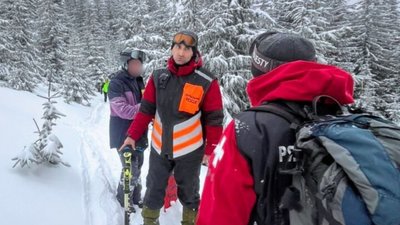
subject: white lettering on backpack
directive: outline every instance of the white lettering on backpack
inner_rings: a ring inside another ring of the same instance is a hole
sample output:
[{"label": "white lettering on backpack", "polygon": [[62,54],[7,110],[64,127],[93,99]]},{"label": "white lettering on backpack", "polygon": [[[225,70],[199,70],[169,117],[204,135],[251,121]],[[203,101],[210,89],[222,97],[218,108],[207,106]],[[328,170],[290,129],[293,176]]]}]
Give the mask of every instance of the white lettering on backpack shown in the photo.
[{"label": "white lettering on backpack", "polygon": [[288,146],[279,146],[279,162],[296,162],[297,160],[293,155],[295,147],[292,145]]}]

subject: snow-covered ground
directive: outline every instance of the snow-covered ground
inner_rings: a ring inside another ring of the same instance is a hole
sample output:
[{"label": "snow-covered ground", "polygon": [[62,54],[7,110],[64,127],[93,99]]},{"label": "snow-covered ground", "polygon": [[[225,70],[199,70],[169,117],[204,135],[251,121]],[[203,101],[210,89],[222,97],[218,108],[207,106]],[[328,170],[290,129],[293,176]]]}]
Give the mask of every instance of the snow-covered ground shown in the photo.
[{"label": "snow-covered ground", "polygon": [[[70,167],[58,166],[48,167],[41,165],[34,165],[29,168],[12,168],[14,162],[10,160],[17,155],[24,147],[36,140],[35,127],[32,118],[36,119],[41,127],[42,104],[45,100],[31,93],[0,88],[0,127],[0,143],[1,147],[0,156],[0,225],[7,225],[118,225],[123,224],[123,211],[114,197],[121,167],[116,151],[108,148],[108,141],[109,104],[102,101],[102,96],[97,96],[91,101],[92,106],[88,107],[76,104],[65,104],[61,98],[55,107],[68,116],[58,120],[54,132],[64,145],[62,158],[72,166]],[[182,206],[178,203],[164,213],[162,209],[161,218],[161,224],[169,225],[180,224]],[[144,185],[148,167],[148,151],[145,151],[145,161],[142,171],[142,179]],[[132,215],[131,224],[141,224],[142,220],[139,209],[137,214]],[[44,89],[38,88],[35,93],[40,94],[46,93]],[[206,168],[202,168],[201,179],[203,180],[206,173]]]}]

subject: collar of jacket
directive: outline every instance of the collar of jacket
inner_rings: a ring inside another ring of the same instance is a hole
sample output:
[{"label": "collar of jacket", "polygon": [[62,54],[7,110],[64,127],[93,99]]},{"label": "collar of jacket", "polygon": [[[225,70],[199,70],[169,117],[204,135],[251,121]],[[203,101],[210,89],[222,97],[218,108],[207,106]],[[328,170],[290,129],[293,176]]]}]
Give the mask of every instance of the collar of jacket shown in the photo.
[{"label": "collar of jacket", "polygon": [[177,66],[172,56],[168,59],[167,66],[168,70],[173,74],[177,76],[186,76],[191,74],[197,69],[201,67],[202,67],[203,64],[201,55],[197,51],[197,56],[195,57],[190,61],[186,64],[181,66]]},{"label": "collar of jacket", "polygon": [[142,76],[134,77],[130,75],[129,74],[127,70],[126,69],[122,69],[123,73],[123,76],[128,79],[133,80],[138,80],[143,79]]}]

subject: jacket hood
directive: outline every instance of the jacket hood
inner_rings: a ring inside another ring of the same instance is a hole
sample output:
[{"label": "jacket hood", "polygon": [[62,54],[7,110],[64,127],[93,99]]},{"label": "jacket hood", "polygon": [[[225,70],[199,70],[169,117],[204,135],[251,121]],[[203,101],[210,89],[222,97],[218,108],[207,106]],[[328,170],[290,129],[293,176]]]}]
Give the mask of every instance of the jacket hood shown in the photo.
[{"label": "jacket hood", "polygon": [[322,95],[328,95],[334,98],[344,105],[354,103],[353,94],[354,82],[352,76],[345,71],[334,66],[327,65],[306,61],[296,61],[290,63],[284,64],[265,74],[250,80],[247,86],[247,92],[252,106],[256,106],[261,104],[264,102],[280,100],[310,102],[317,96]]}]

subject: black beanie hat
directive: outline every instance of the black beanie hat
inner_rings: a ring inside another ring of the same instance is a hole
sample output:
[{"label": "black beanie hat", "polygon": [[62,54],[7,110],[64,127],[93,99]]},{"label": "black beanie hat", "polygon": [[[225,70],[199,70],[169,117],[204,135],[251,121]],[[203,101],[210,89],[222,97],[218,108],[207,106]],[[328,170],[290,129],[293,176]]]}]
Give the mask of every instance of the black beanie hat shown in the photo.
[{"label": "black beanie hat", "polygon": [[[190,36],[194,39],[195,43],[195,45],[193,46],[189,46],[192,48],[193,52],[193,57],[195,57],[198,50],[198,38],[197,34],[192,31],[188,30],[183,30],[181,31],[180,31],[175,34],[174,34],[173,38],[174,39],[177,34],[184,34]],[[172,40],[171,50],[173,48],[176,43]]]},{"label": "black beanie hat", "polygon": [[251,70],[254,77],[262,75],[267,73],[282,64],[290,62],[299,60],[310,61],[316,61],[316,52],[314,47],[312,43],[308,40],[296,34],[272,32],[267,32],[260,35],[255,39],[251,45],[249,54],[252,56],[252,63]]}]

